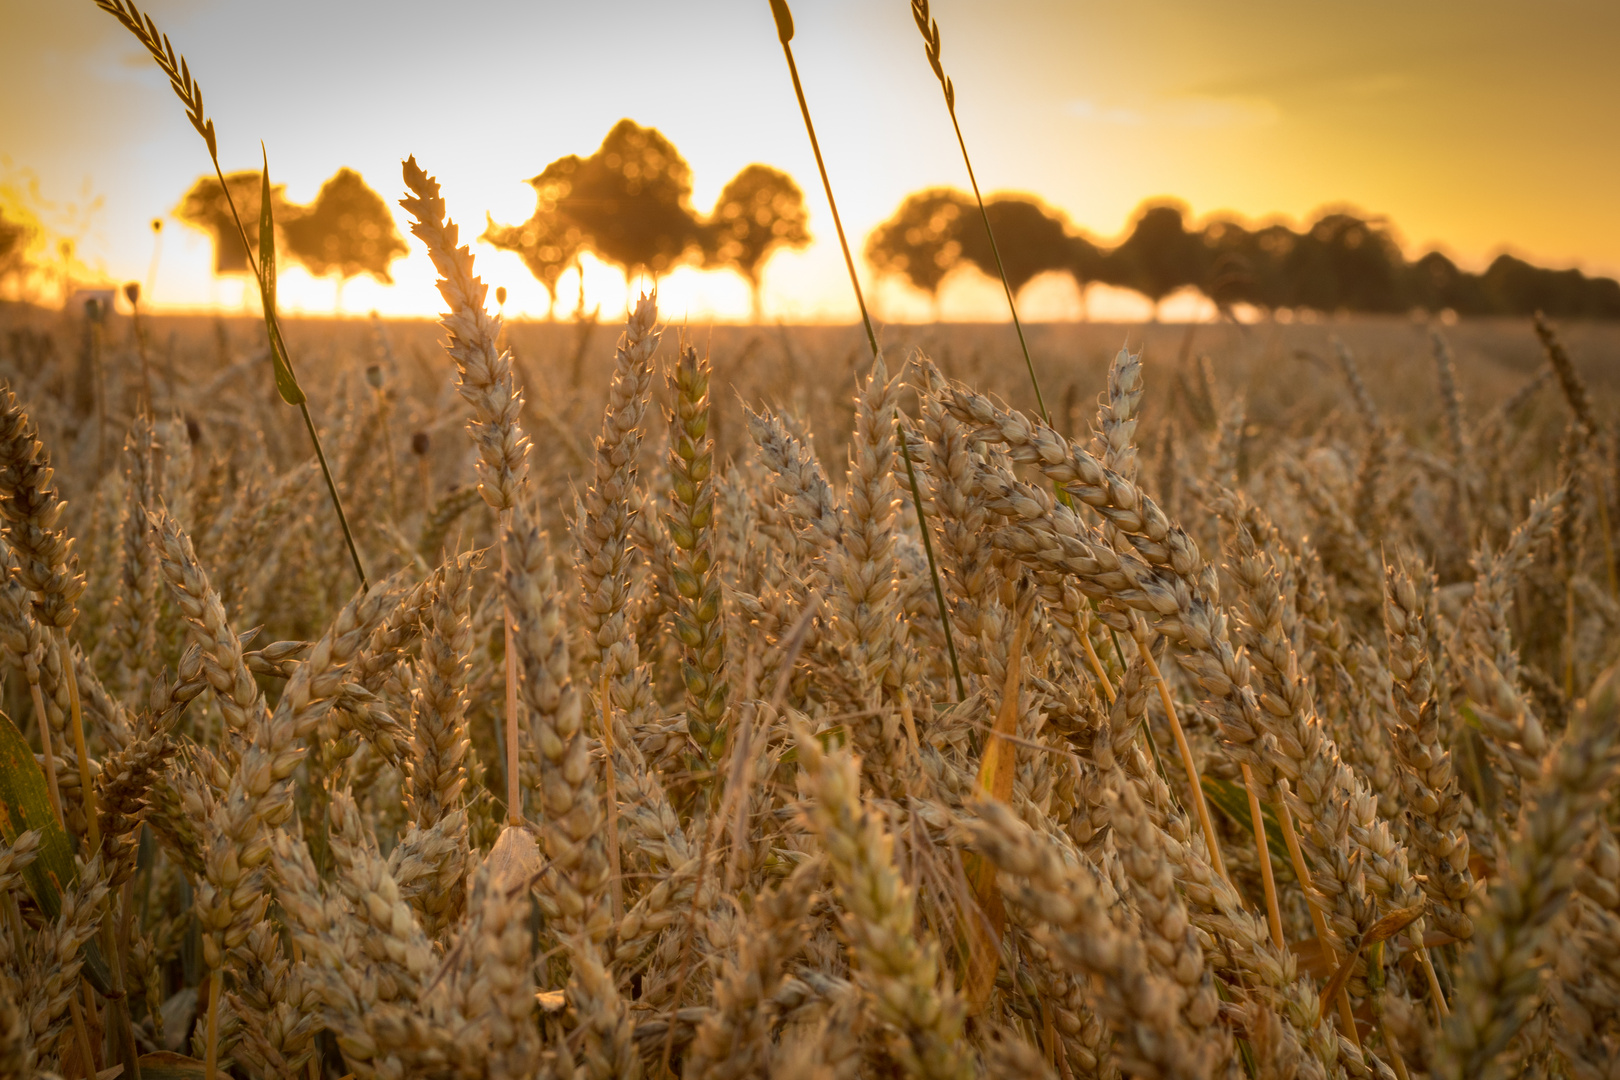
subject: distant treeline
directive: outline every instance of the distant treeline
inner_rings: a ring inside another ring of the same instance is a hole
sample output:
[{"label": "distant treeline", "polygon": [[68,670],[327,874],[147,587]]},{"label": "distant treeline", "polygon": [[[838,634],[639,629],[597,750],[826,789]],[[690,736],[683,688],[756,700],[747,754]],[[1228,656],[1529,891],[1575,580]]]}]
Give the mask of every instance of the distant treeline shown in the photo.
[{"label": "distant treeline", "polygon": [[[1527,316],[1537,311],[1561,318],[1620,318],[1620,283],[1572,270],[1551,270],[1502,254],[1481,275],[1463,271],[1439,251],[1408,262],[1384,220],[1343,211],[1327,212],[1302,230],[1217,216],[1190,230],[1184,207],[1163,201],[1143,204],[1123,242],[1108,249],[1074,229],[1061,213],[1026,195],[992,197],[986,207],[1009,283],[1016,293],[1043,272],[1069,273],[1081,288],[1096,282],[1136,291],[1156,304],[1183,287],[1197,289],[1225,312],[1246,304],[1265,312],[1301,308],[1325,312],[1402,313],[1416,309],[1472,315]],[[480,240],[518,254],[555,306],[559,278],[587,252],[625,271],[661,275],[684,263],[737,272],[748,283],[759,319],[764,266],[778,250],[802,248],[811,241],[803,194],[791,176],[766,164],[749,164],[725,185],[709,214],[693,208],[691,167],[663,133],[625,118],[614,125],[594,154],[559,157],[528,181],[536,193],[536,210],[520,225],[489,223]],[[341,282],[361,272],[390,282],[389,264],[407,252],[387,202],[350,169],[340,169],[307,207],[288,202],[277,185],[270,192],[282,252],[317,276],[334,275]],[[911,194],[867,239],[865,257],[876,271],[903,279],[937,301],[946,276],[966,265],[999,278],[997,259],[975,200],[955,189],[935,188]],[[250,243],[257,243],[261,181],[256,170],[226,175],[230,196],[213,175],[198,179],[174,213],[183,221],[214,234],[216,273],[243,272],[249,267],[230,203],[242,215]],[[6,216],[0,207],[0,284],[27,276],[38,227]]]},{"label": "distant treeline", "polygon": [[755,320],[761,317],[763,266],[777,250],[802,248],[810,242],[802,192],[790,175],[760,162],[746,166],[724,186],[711,213],[703,215],[692,207],[691,167],[662,132],[623,118],[610,130],[600,147],[589,156],[570,155],[557,159],[528,181],[537,194],[536,210],[526,222],[506,226],[490,220],[481,240],[519,255],[555,305],[558,280],[587,251],[623,270],[627,279],[639,269],[657,276],[685,262],[695,262],[707,269],[730,269],[749,284]]},{"label": "distant treeline", "polygon": [[[1463,315],[1529,315],[1539,310],[1557,317],[1620,318],[1620,283],[1570,270],[1543,269],[1504,253],[1482,275],[1464,271],[1438,251],[1407,262],[1384,220],[1342,212],[1328,212],[1299,232],[1282,223],[1255,227],[1231,217],[1217,217],[1190,231],[1184,208],[1170,202],[1145,204],[1123,242],[1106,249],[1071,228],[1062,215],[1029,197],[1004,196],[988,200],[986,207],[1009,282],[1016,292],[1042,272],[1070,273],[1081,288],[1095,282],[1135,290],[1157,304],[1176,290],[1193,286],[1225,311],[1244,303],[1267,312],[1287,308],[1374,313],[1451,310]],[[939,187],[913,194],[867,240],[866,257],[877,270],[897,275],[936,299],[946,274],[967,264],[996,279],[1000,273],[976,203],[964,192]]]}]

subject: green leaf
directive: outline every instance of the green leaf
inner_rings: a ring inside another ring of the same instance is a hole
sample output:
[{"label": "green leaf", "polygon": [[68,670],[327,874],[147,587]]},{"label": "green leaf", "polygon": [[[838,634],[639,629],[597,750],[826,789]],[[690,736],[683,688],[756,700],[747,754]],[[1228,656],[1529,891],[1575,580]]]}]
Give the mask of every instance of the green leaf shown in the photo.
[{"label": "green leaf", "polygon": [[[1247,791],[1239,784],[1206,775],[1201,778],[1206,797],[1248,835],[1253,837],[1253,827]],[[1261,800],[1262,819],[1266,829],[1267,848],[1270,852],[1274,875],[1291,875],[1293,864],[1282,834],[1281,825],[1271,803]]]},{"label": "green leaf", "polygon": [[263,311],[277,390],[284,401],[291,405],[302,405],[306,399],[293,372],[280,334],[276,311],[276,258],[271,186],[268,170],[267,152],[261,148],[265,156],[261,176],[261,200],[259,230],[259,279]]},{"label": "green leaf", "polygon": [[48,918],[55,920],[62,910],[58,884],[77,880],[71,841],[51,809],[46,778],[30,746],[10,718],[0,712],[0,832],[8,843],[14,843],[21,833],[37,829],[42,835],[35,860],[22,873],[35,901]]},{"label": "green leaf", "polygon": [[[0,711],[0,835],[13,844],[21,833],[36,829],[42,835],[35,859],[21,874],[36,904],[49,920],[56,920],[61,914],[61,888],[78,880],[70,839],[51,808],[46,777],[26,739],[7,715]],[[100,993],[111,994],[111,972],[94,938],[84,946],[84,974]]]}]

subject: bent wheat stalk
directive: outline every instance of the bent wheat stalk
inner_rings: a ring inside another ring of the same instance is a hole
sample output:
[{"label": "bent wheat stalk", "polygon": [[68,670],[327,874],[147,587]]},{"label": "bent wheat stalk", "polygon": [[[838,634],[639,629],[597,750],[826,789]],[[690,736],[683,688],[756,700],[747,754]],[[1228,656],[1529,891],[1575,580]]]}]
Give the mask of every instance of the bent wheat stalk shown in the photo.
[{"label": "bent wheat stalk", "polygon": [[270,257],[257,261],[219,160],[214,122],[206,117],[201,90],[182,55],[176,53],[166,34],[161,34],[151,17],[141,12],[131,0],[95,0],[98,7],[112,15],[141,43],[169,79],[171,87],[186,108],[187,118],[205,143],[250,268],[260,288],[264,317],[279,393],[287,403],[298,406],[313,445],[350,557],[363,591],[370,586],[303,390],[294,374],[280,330],[275,307],[275,275],[273,231],[270,215],[268,168],[266,160],[263,181],[265,197],[261,202],[260,251]]},{"label": "bent wheat stalk", "polygon": [[[834,222],[851,285],[858,305],[874,362],[881,360],[881,351],[862,291],[849,244],[837,207],[791,46],[794,29],[791,13],[786,0],[769,0],[803,120]],[[913,503],[933,584],[937,607],[959,700],[965,700],[967,696],[957,660],[949,616],[934,554],[931,534],[923,508],[913,461],[903,427],[895,416],[899,443],[913,497]]]}]

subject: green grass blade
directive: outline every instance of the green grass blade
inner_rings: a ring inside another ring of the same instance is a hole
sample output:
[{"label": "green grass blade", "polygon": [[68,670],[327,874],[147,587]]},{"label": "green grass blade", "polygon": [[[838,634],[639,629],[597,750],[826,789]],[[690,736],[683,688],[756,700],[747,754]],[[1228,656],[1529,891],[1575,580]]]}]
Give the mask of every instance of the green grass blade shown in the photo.
[{"label": "green grass blade", "polygon": [[301,405],[307,400],[291,368],[287,353],[281,338],[276,313],[276,258],[272,201],[267,156],[265,152],[261,183],[261,201],[259,227],[259,281],[266,329],[278,392],[285,402],[292,405]]},{"label": "green grass blade", "polygon": [[[1249,835],[1254,835],[1247,792],[1240,784],[1206,775],[1201,778],[1206,797],[1221,811]],[[1266,841],[1277,875],[1282,876],[1282,868],[1291,868],[1293,864],[1273,804],[1261,799],[1262,817],[1266,827]]]},{"label": "green grass blade", "polygon": [[[53,922],[61,914],[60,884],[73,884],[78,877],[70,839],[50,807],[46,777],[29,744],[9,717],[0,711],[0,834],[11,844],[23,831],[38,830],[42,836],[35,860],[20,873],[40,910]],[[100,993],[111,994],[111,972],[93,937],[84,947],[84,974]]]}]

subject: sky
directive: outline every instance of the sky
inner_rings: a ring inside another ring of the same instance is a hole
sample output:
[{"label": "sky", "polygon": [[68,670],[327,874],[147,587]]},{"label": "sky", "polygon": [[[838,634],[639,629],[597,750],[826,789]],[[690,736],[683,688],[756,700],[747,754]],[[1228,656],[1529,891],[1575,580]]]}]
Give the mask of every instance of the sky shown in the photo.
[{"label": "sky", "polygon": [[[956,87],[959,118],[984,191],[1032,191],[1098,239],[1119,238],[1144,199],[1176,197],[1198,218],[1219,212],[1302,223],[1321,207],[1346,205],[1389,218],[1410,255],[1438,247],[1476,271],[1504,249],[1547,265],[1620,275],[1620,63],[1620,5],[1602,0],[1318,0],[1135,0],[936,0],[945,67]],[[589,154],[621,116],[661,129],[691,164],[696,209],[707,212],[727,179],[755,160],[789,171],[805,187],[813,245],[774,256],[764,275],[769,319],[850,321],[856,311],[766,0],[456,0],[278,0],[148,0],[147,11],[187,58],[216,126],[225,169],[257,168],[263,140],[273,179],[303,203],[341,166],[354,168],[393,205],[401,192],[399,161],[410,153],[442,182],[451,215],[471,240],[486,221],[521,222],[534,210],[529,178],[561,154]],[[168,216],[190,184],[210,167],[205,149],[159,71],[128,33],[90,0],[0,0],[0,193],[27,204],[56,235],[74,238],[79,278],[146,281],[155,259],[151,219],[165,218],[151,299],[159,309],[243,308],[241,278],[214,279],[210,239]],[[796,0],[794,49],[842,214],[855,246],[910,192],[933,185],[968,186],[959,150],[906,0]],[[357,277],[341,293],[346,314],[429,315],[441,310],[430,263],[395,211],[412,253],[395,264],[391,288]],[[734,274],[681,269],[661,282],[661,307],[671,318],[726,322],[748,317],[748,290]],[[546,295],[514,255],[473,244],[482,277],[511,291],[506,313],[541,317]],[[1004,301],[987,280],[965,275],[946,283],[943,307],[949,318],[1004,319]],[[335,285],[293,268],[282,275],[281,304],[292,313],[332,314]],[[1020,300],[1026,318],[1075,318],[1081,304],[1070,282],[1037,280]],[[868,285],[881,319],[932,318],[928,301],[895,282]],[[625,289],[619,270],[592,262],[586,267],[586,304],[623,310]],[[1092,295],[1091,314],[1132,313],[1130,298]],[[573,274],[562,281],[566,307],[574,302]]]}]

